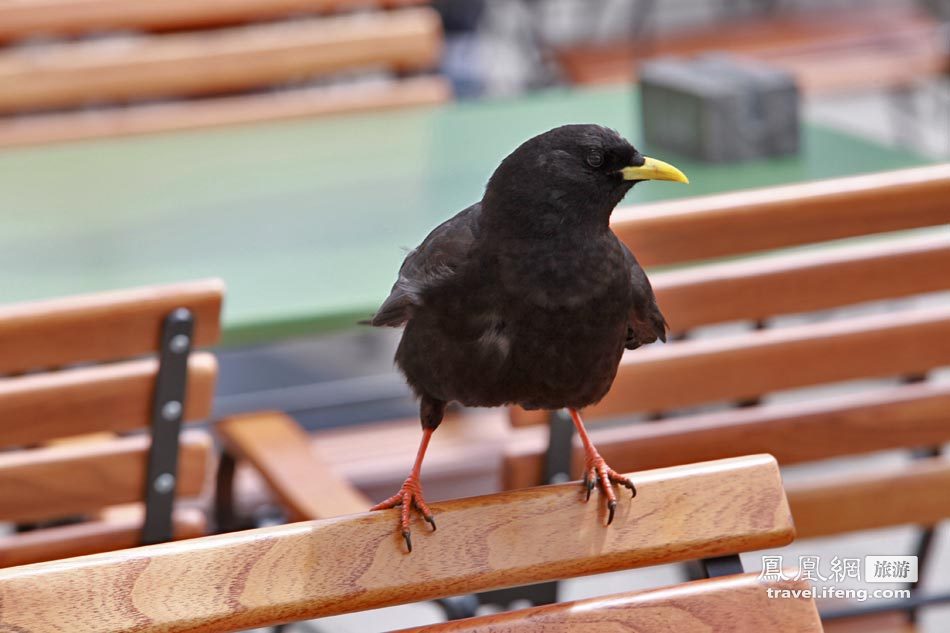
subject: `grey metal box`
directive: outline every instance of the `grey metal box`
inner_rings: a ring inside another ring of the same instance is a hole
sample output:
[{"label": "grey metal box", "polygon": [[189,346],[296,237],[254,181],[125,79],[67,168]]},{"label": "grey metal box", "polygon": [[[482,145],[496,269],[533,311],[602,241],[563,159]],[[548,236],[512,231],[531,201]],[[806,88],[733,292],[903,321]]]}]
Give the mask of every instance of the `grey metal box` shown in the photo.
[{"label": "grey metal box", "polygon": [[644,64],[639,74],[644,137],[649,146],[712,162],[738,161],[797,153],[799,146],[799,93],[793,77],[785,71],[756,62],[722,54],[712,54],[692,59],[661,59]]}]

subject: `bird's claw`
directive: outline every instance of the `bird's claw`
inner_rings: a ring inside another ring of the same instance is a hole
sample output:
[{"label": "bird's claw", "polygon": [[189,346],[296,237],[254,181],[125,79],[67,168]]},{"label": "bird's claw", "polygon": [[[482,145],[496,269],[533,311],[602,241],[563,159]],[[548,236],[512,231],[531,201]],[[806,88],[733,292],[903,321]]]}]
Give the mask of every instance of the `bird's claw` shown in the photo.
[{"label": "bird's claw", "polygon": [[419,511],[425,521],[431,525],[433,531],[437,530],[433,514],[424,501],[421,486],[416,476],[410,476],[395,495],[372,507],[371,511],[394,508],[398,506],[401,510],[400,519],[401,534],[406,544],[408,552],[412,553],[412,546],[410,526],[410,508],[414,508]]},{"label": "bird's claw", "polygon": [[614,518],[617,505],[616,494],[613,489],[613,484],[618,484],[631,490],[632,498],[636,496],[636,488],[629,478],[618,473],[609,467],[600,455],[595,452],[588,457],[584,480],[584,485],[586,489],[586,500],[589,500],[595,486],[599,486],[607,499],[608,516],[606,524],[610,525]]}]

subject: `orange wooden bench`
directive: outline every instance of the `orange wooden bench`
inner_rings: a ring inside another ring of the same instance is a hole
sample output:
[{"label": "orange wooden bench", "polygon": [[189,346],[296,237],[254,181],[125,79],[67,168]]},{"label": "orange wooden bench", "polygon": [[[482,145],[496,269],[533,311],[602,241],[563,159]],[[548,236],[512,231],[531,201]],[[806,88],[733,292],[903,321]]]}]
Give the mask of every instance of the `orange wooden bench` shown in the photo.
[{"label": "orange wooden bench", "polygon": [[[426,534],[412,554],[406,554],[392,530],[389,512],[376,512],[234,533],[0,571],[0,627],[26,632],[79,630],[108,632],[231,631],[363,610],[468,592],[712,556],[733,556],[739,552],[784,545],[792,540],[794,531],[775,461],[767,454],[631,474],[640,492],[636,501],[621,506],[616,522],[606,529],[601,505],[583,502],[580,485],[573,483],[433,504],[441,529]],[[669,588],[492,617],[493,630],[537,630],[542,622],[563,630],[590,630],[591,623],[606,622],[634,630],[698,632],[724,628],[741,633],[774,629],[775,622],[800,633],[822,631],[811,599],[768,599],[767,588],[806,588],[806,583],[769,583],[748,575],[731,575]],[[452,623],[432,630],[483,630],[484,620]]]},{"label": "orange wooden bench", "polygon": [[[208,434],[190,429],[177,436],[177,424],[209,417],[218,367],[211,353],[189,351],[218,341],[222,283],[213,280],[0,307],[0,443],[0,520],[31,528],[0,538],[0,567],[122,548],[170,537],[183,538],[206,534],[206,518],[196,506],[172,508],[173,497],[192,498],[206,492],[214,450]],[[162,324],[171,318],[179,328],[183,309],[189,312],[194,331],[186,338],[170,338],[174,330]],[[161,428],[153,426],[161,414]]]},{"label": "orange wooden bench", "polygon": [[[441,21],[433,9],[421,7],[356,15],[340,15],[203,30],[116,37],[94,40],[63,42],[0,50],[0,147],[101,136],[161,131],[417,104],[434,104],[448,99],[448,84],[439,77],[382,78],[378,81],[306,88],[306,82],[356,71],[381,70],[391,75],[430,70],[437,65],[442,43]],[[181,2],[157,12],[151,4],[140,0],[130,2],[58,0],[31,10],[32,2],[0,7],[0,38],[52,29],[66,32],[93,27],[165,27],[224,18],[265,18],[273,13],[292,12],[292,4],[313,10],[346,7],[347,2]],[[75,112],[91,104],[114,106]],[[170,103],[146,103],[156,99],[178,99]]]}]

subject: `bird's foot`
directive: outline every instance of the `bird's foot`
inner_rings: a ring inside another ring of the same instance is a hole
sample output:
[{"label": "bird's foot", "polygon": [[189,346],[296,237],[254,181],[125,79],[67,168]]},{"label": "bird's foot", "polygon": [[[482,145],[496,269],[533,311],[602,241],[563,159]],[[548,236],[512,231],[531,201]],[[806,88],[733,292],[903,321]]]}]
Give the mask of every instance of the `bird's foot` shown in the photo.
[{"label": "bird's foot", "polygon": [[434,531],[436,526],[432,512],[424,501],[421,485],[418,476],[410,475],[396,494],[371,508],[372,511],[401,507],[400,526],[402,535],[406,543],[407,549],[411,554],[412,548],[410,525],[410,508],[415,507],[421,514],[424,520],[429,523]]},{"label": "bird's foot", "polygon": [[608,466],[603,458],[596,451],[592,451],[587,455],[584,482],[587,492],[586,500],[589,500],[594,487],[598,485],[607,499],[608,514],[607,525],[612,523],[617,505],[617,498],[613,488],[613,484],[618,484],[627,488],[632,492],[632,497],[636,497],[636,488],[629,478],[616,472]]}]

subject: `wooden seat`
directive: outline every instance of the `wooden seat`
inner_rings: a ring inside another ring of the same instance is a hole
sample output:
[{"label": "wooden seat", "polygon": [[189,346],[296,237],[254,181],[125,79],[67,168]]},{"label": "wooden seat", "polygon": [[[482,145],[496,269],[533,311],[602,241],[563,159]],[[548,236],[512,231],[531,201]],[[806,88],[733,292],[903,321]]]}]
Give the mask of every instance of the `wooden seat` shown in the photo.
[{"label": "wooden seat", "polygon": [[[437,64],[443,39],[438,15],[428,7],[235,26],[210,30],[151,34],[0,49],[0,147],[108,135],[174,130],[348,111],[443,102],[449,95],[447,83],[438,77],[408,79],[390,78],[365,84],[359,82],[320,88],[307,87],[306,82],[361,70],[399,74],[429,70]],[[62,0],[33,12],[26,6],[0,7],[0,23],[8,12],[13,20],[0,28],[0,36],[47,29],[65,32],[97,26],[155,28],[241,18],[263,18],[298,8],[322,11],[345,8],[348,2],[208,2],[180,3],[157,11],[146,2],[116,3],[109,0],[78,3],[73,0]],[[147,104],[154,99],[179,99],[173,103]],[[75,112],[89,105],[111,107]],[[54,7],[63,11],[60,22],[55,18]]]},{"label": "wooden seat", "polygon": [[[152,427],[159,372],[172,371],[152,356],[162,348],[163,324],[171,312],[185,307],[194,317],[194,329],[185,349],[210,345],[218,340],[223,289],[219,280],[204,281],[0,307],[0,373],[0,421],[0,496],[0,520],[31,528],[0,539],[0,565],[15,565],[131,546],[141,541],[147,468],[153,437],[137,432]],[[176,496],[187,499],[204,493],[210,470],[213,446],[208,433],[188,429],[177,440],[178,464],[172,480]],[[213,355],[196,351],[182,363],[185,394],[178,416],[185,422],[206,419],[210,414],[217,368]],[[205,518],[193,508],[179,507],[170,515],[175,537],[192,537],[205,532]],[[132,504],[121,513],[110,507]]]},{"label": "wooden seat", "polygon": [[834,11],[823,7],[820,11],[775,13],[766,17],[735,20],[703,28],[647,39],[573,44],[555,48],[554,55],[567,76],[575,83],[588,84],[627,82],[634,79],[638,65],[655,57],[695,55],[711,51],[727,52],[766,62],[791,72],[805,91],[823,93],[861,89],[904,88],[920,77],[938,75],[947,69],[948,55],[941,41],[939,21],[919,11],[904,9],[885,9]]},{"label": "wooden seat", "polygon": [[[89,631],[230,631],[356,611],[481,590],[739,552],[786,544],[793,538],[793,528],[774,458],[762,455],[631,474],[640,492],[637,502],[622,503],[615,524],[605,528],[602,506],[583,502],[581,486],[573,483],[433,504],[440,530],[423,534],[413,554],[403,552],[388,511],[253,530],[0,571],[0,625],[17,630],[61,630],[68,628]],[[730,612],[745,628],[789,616],[801,632],[821,631],[811,600],[762,600],[763,587],[753,577],[739,576],[613,599],[617,609],[607,611],[591,602],[571,611],[548,612],[540,617],[578,619],[586,606],[592,617],[608,617],[656,631],[658,617],[686,622],[685,616],[695,611],[696,622],[718,622]],[[63,595],[83,597],[63,606]]]}]

